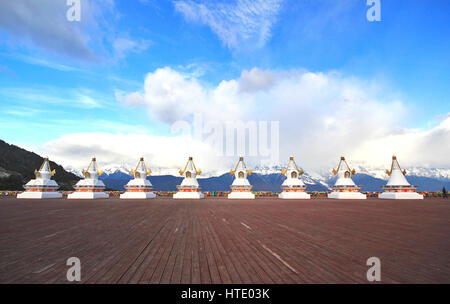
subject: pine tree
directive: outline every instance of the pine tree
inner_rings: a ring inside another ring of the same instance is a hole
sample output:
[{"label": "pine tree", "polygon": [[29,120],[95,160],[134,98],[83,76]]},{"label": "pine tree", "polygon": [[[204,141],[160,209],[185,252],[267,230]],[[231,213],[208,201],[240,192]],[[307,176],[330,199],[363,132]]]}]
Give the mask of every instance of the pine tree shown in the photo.
[{"label": "pine tree", "polygon": [[448,195],[447,191],[445,187],[443,187],[442,192],[444,198],[447,198],[448,196]]}]

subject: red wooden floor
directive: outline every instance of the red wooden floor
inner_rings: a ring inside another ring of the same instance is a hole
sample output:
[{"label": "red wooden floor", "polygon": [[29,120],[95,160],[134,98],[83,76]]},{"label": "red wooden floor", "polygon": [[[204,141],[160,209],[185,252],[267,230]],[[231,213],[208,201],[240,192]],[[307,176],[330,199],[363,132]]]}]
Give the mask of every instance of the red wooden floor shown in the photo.
[{"label": "red wooden floor", "polygon": [[66,259],[77,256],[81,261],[81,283],[366,283],[367,259],[374,256],[381,259],[381,281],[385,283],[450,283],[450,200],[428,199],[421,201],[397,201],[373,199],[354,201],[315,199],[307,201],[286,201],[274,199],[259,199],[252,201],[230,201],[226,199],[184,200],[161,199],[138,201],[112,199],[91,201],[61,200],[32,200],[0,199],[0,283],[66,283]]}]

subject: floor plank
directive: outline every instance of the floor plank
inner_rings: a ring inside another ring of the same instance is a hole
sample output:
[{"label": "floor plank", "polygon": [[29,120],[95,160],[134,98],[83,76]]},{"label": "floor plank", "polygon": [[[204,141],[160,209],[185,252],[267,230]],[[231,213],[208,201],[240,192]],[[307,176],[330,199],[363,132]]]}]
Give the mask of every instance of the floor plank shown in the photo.
[{"label": "floor plank", "polygon": [[450,283],[450,200],[439,199],[407,200],[403,201],[371,199],[360,201],[319,199],[286,201],[270,198],[259,198],[255,200],[228,200],[224,198],[211,198],[200,200],[174,200],[170,198],[159,198],[152,200],[121,200],[113,198],[105,200],[19,200],[11,198],[1,198],[0,206],[0,283],[67,283],[66,273],[69,268],[65,261],[70,257],[78,257],[81,261],[82,283],[328,283],[366,283],[366,260],[373,256],[381,259],[382,283]]}]

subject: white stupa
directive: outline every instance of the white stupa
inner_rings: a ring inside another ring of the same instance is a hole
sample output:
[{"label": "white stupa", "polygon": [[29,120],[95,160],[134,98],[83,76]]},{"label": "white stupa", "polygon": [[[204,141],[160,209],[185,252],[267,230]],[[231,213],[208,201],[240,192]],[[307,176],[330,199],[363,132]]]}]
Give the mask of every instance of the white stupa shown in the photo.
[{"label": "white stupa", "polygon": [[144,158],[140,158],[140,160],[137,165],[135,170],[131,170],[130,173],[134,178],[128,182],[125,186],[126,192],[120,195],[120,199],[146,199],[155,198],[156,194],[152,192],[152,186],[151,181],[147,180],[147,176],[151,174],[151,170],[147,170],[146,166],[144,162]]},{"label": "white stupa", "polygon": [[99,171],[98,166],[96,162],[96,158],[92,158],[91,162],[86,170],[82,171],[83,175],[85,178],[80,180],[74,187],[76,191],[68,195],[68,199],[94,199],[107,198],[110,196],[104,192],[105,186],[103,182],[97,178],[102,175],[103,171]]},{"label": "white stupa", "polygon": [[305,192],[306,186],[303,182],[299,177],[305,172],[299,168],[295,162],[294,157],[290,157],[290,159],[285,170],[282,170],[282,174],[288,178],[282,184],[282,191],[278,197],[282,199],[310,199],[310,195]]},{"label": "white stupa", "polygon": [[360,187],[356,186],[351,177],[355,173],[355,169],[351,170],[344,157],[341,157],[338,167],[335,171],[333,168],[333,174],[338,176],[335,184],[332,188],[333,192],[328,194],[328,198],[341,199],[366,199],[366,195],[359,192]]},{"label": "white stupa", "polygon": [[35,170],[35,179],[30,180],[25,186],[24,184],[25,191],[17,195],[17,198],[22,199],[36,199],[57,198],[61,198],[62,194],[57,191],[59,187],[55,180],[50,179],[55,173],[54,169],[53,172],[50,167],[48,158],[45,158],[39,170]]},{"label": "white stupa", "polygon": [[193,157],[189,157],[184,169],[179,171],[180,175],[185,176],[182,182],[178,187],[177,185],[178,192],[173,195],[173,199],[199,199],[204,198],[204,194],[200,191],[200,187],[196,178],[197,176],[201,174],[201,170],[197,170],[193,161]]},{"label": "white stupa", "polygon": [[402,171],[395,155],[392,158],[392,162],[390,171],[386,170],[386,172],[389,177],[387,184],[383,187],[384,191],[378,197],[382,199],[423,199],[423,195],[419,194],[415,191],[416,187],[409,184],[405,177],[406,171],[404,170]]},{"label": "white stupa", "polygon": [[247,176],[251,175],[253,171],[248,170],[244,162],[243,157],[240,157],[235,169],[230,171],[230,174],[235,176],[235,179],[230,187],[232,191],[228,195],[228,199],[255,199],[255,195],[251,192],[252,186],[248,181]]}]

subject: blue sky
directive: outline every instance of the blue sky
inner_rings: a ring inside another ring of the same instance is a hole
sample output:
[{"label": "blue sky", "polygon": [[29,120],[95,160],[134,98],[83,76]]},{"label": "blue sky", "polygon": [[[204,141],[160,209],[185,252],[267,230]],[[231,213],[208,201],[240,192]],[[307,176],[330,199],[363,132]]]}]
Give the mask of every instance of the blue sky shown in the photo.
[{"label": "blue sky", "polygon": [[[243,71],[269,71],[276,74],[280,83],[284,81],[284,73],[297,71],[321,74],[338,73],[340,81],[359,83],[358,90],[366,91],[385,108],[388,116],[391,102],[401,102],[403,112],[386,124],[413,132],[432,132],[449,114],[450,31],[449,20],[450,2],[445,0],[425,1],[405,1],[381,0],[381,22],[370,22],[365,18],[368,7],[365,0],[279,0],[252,2],[242,1],[146,0],[127,1],[111,0],[94,1],[81,0],[81,22],[68,22],[65,17],[68,8],[63,1],[35,1],[19,0],[0,3],[0,63],[0,106],[2,111],[0,137],[8,142],[39,151],[69,134],[102,132],[110,134],[122,133],[161,136],[170,135],[171,123],[158,119],[158,107],[144,88],[144,81],[149,73],[165,68],[197,84],[208,96],[215,92],[223,81],[242,80]],[[271,119],[271,115],[256,107],[243,117]],[[126,96],[134,92],[142,95],[142,106],[132,106]],[[279,108],[288,106],[280,102]],[[300,111],[298,115],[309,115]]]}]

